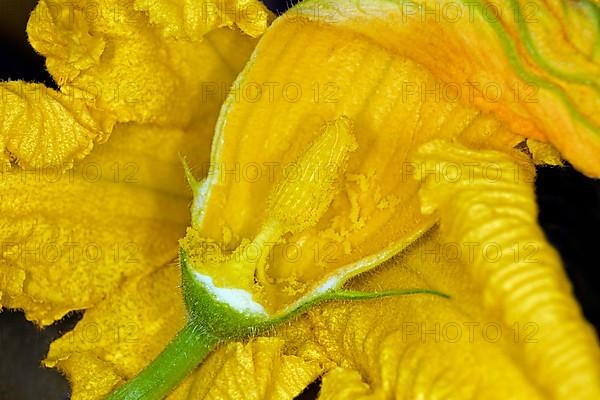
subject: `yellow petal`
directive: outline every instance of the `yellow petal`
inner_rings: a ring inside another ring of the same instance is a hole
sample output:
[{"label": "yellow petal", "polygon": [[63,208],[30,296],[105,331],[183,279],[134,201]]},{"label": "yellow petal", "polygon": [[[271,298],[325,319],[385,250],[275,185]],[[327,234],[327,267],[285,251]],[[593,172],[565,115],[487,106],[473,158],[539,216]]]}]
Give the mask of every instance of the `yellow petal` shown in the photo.
[{"label": "yellow petal", "polygon": [[[152,24],[147,14],[136,9],[133,0],[115,2],[106,0],[74,2],[63,0],[52,2],[41,0],[31,16],[28,26],[29,39],[34,48],[45,57],[48,71],[59,84],[73,86],[79,95],[103,111],[105,118],[112,118],[122,122],[158,123],[164,126],[187,127],[197,117],[207,112],[216,112],[223,99],[206,96],[206,91],[216,87],[224,93],[247,59],[254,45],[253,38],[233,29],[210,27],[202,32],[201,42],[166,39],[159,26]],[[151,7],[158,13],[163,8]]]},{"label": "yellow petal", "polygon": [[534,323],[540,331],[540,343],[521,342],[521,360],[534,381],[556,399],[571,395],[579,398],[597,398],[600,394],[600,350],[595,333],[582,317],[557,253],[545,239],[543,232],[537,223],[537,209],[535,201],[531,167],[519,159],[492,152],[476,153],[469,149],[439,141],[422,146],[417,156],[424,168],[452,163],[476,163],[473,179],[464,175],[455,183],[444,180],[437,184],[429,178],[420,193],[424,211],[438,209],[441,221],[441,230],[446,240],[465,243],[476,242],[489,247],[476,254],[465,269],[480,289],[480,301],[488,315],[501,320],[507,325]]},{"label": "yellow petal", "polygon": [[531,153],[534,160],[536,164],[547,165],[559,166],[563,166],[563,162],[559,153],[556,148],[551,145],[547,143],[537,141],[533,139],[528,139],[526,143],[527,143],[527,147]]},{"label": "yellow petal", "polygon": [[[174,263],[134,277],[108,298],[86,313],[75,329],[52,344],[45,362],[47,366],[57,367],[67,373],[73,386],[73,399],[102,399],[113,387],[134,375],[155,357],[184,324],[184,308],[179,288],[179,274]],[[103,370],[97,370],[96,365],[100,365]]]},{"label": "yellow petal", "polygon": [[103,127],[97,124],[87,104],[68,93],[61,93],[38,84],[27,83],[20,81],[0,83],[0,114],[2,118],[0,124],[0,152],[4,170],[9,167],[8,163],[13,162],[25,168],[55,167],[66,169],[75,161],[82,160],[91,150],[94,142],[103,136]]},{"label": "yellow petal", "polygon": [[367,397],[369,391],[369,387],[366,383],[362,382],[362,378],[358,372],[338,367],[327,373],[322,380],[322,386],[319,395],[319,400],[331,400],[339,398],[345,398],[360,399],[361,397]]},{"label": "yellow petal", "polygon": [[190,160],[202,161],[207,152],[201,135],[195,136],[176,130],[166,130],[147,126],[119,125],[108,143],[97,147],[79,166],[65,172],[57,168],[16,168],[3,172],[0,182],[1,203],[0,234],[2,243],[0,269],[8,278],[8,283],[1,286],[3,306],[24,309],[28,318],[46,326],[69,311],[91,307],[120,285],[124,279],[155,268],[177,257],[177,239],[182,236],[189,219],[190,192],[185,181],[179,155],[188,155]]},{"label": "yellow petal", "polygon": [[259,338],[251,340],[248,344],[231,343],[216,351],[190,378],[192,383],[189,392],[184,395],[174,395],[169,397],[170,400],[187,399],[205,399],[224,400],[249,399],[262,400],[291,399],[296,396],[323,371],[318,361],[305,360],[302,356],[288,355],[283,340],[278,338]]},{"label": "yellow petal", "polygon": [[264,32],[271,14],[261,2],[254,0],[223,0],[211,2],[201,2],[190,0],[169,0],[165,1],[149,0],[135,0],[135,8],[148,12],[150,22],[161,27],[163,36],[191,40],[198,40],[207,32],[218,27],[235,25],[248,35],[256,37]]},{"label": "yellow petal", "polygon": [[231,83],[245,63],[256,40],[233,29],[207,29],[201,42],[169,40],[162,38],[144,14],[134,10],[132,2],[115,3],[90,1],[76,3],[68,1],[48,2],[41,0],[30,18],[28,27],[29,39],[36,50],[46,57],[47,68],[62,88],[59,92],[39,84],[31,84],[18,81],[0,84],[1,99],[0,104],[0,162],[15,162],[25,167],[61,167],[65,169],[74,161],[80,160],[90,152],[94,144],[106,141],[116,121],[129,122],[155,123],[170,127],[197,129],[206,124],[205,118],[216,115]]},{"label": "yellow petal", "polygon": [[[95,393],[105,394],[106,388],[111,386],[121,381],[121,378],[110,368],[110,364],[98,358],[84,353],[82,354],[75,353],[61,362],[61,370],[66,371],[71,369],[80,371],[80,379],[71,381],[71,399],[89,400],[102,398]],[[91,329],[97,329],[93,325]]]},{"label": "yellow petal", "polygon": [[[426,67],[437,77],[439,85],[413,86],[414,79],[406,80],[404,95],[456,100],[493,113],[518,134],[551,142],[571,163],[588,175],[600,177],[600,115],[596,111],[600,106],[600,61],[590,48],[582,48],[580,36],[593,36],[592,43],[597,43],[597,11],[586,2],[579,6],[539,1],[515,1],[460,3],[434,0],[417,3],[407,2],[399,4],[369,0],[336,2],[329,13],[318,13],[314,10],[325,7],[324,2],[304,1],[291,11],[295,16],[316,19],[338,31],[362,36]],[[556,11],[561,8],[587,10],[578,12]],[[295,18],[296,23],[303,19]],[[565,35],[563,29],[570,32]]]}]

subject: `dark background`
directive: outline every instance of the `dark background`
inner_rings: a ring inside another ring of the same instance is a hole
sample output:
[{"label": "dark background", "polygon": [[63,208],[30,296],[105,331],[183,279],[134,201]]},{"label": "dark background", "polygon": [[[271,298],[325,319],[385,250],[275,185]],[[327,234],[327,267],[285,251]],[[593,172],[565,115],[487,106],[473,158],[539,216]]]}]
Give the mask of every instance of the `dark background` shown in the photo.
[{"label": "dark background", "polygon": [[[540,169],[536,185],[540,210],[540,222],[548,238],[561,254],[576,295],[588,320],[594,324],[598,331],[600,325],[600,281],[596,278],[595,270],[600,264],[597,259],[600,222],[600,180],[593,180],[583,176],[570,167],[560,169],[545,167]],[[74,313],[42,331],[27,321],[21,312],[4,310],[0,314],[0,400],[61,400],[69,398],[69,386],[65,379],[54,370],[45,369],[39,365],[47,351],[50,342],[73,327],[81,317],[81,313]],[[7,11],[6,0],[0,0],[0,80],[18,79],[41,82],[54,87],[54,83],[45,70],[43,58],[36,54],[26,41],[25,27],[29,14],[37,0],[20,0]],[[267,0],[266,4],[274,11],[283,12],[291,1],[279,0]],[[316,381],[303,393],[302,398],[314,398],[319,389]]]}]

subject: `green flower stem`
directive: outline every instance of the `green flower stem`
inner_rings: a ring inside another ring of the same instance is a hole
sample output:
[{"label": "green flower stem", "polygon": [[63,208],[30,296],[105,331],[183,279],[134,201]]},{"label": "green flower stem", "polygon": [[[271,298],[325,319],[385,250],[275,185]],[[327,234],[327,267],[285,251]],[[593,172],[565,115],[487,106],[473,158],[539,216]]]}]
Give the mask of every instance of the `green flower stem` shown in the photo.
[{"label": "green flower stem", "polygon": [[112,400],[161,400],[195,368],[199,365],[202,361],[221,341],[218,337],[205,332],[199,331],[198,327],[188,322],[185,326],[166,347],[155,360],[136,376],[112,393],[107,399]]}]

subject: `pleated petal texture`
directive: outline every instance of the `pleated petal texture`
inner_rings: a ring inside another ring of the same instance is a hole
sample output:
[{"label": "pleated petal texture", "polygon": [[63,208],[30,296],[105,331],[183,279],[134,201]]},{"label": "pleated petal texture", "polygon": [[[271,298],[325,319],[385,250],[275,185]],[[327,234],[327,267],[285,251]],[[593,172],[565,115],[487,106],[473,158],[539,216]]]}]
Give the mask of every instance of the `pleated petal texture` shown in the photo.
[{"label": "pleated petal texture", "polygon": [[[138,10],[133,0],[116,2],[92,0],[75,3],[68,1],[48,2],[41,0],[34,11],[28,25],[29,40],[37,52],[45,56],[47,69],[59,85],[68,85],[76,88],[84,98],[92,102],[105,113],[105,117],[124,122],[156,123],[163,126],[186,127],[207,108],[215,107],[214,96],[207,101],[204,92],[207,84],[227,87],[245,62],[255,41],[233,29],[208,26],[194,40],[166,38],[160,26],[152,23],[152,16],[166,9],[169,2],[157,2],[148,6],[146,10]],[[169,23],[178,24],[178,20],[169,19]]]},{"label": "pleated petal texture", "polygon": [[108,143],[100,146],[74,168],[64,172],[57,168],[4,168],[0,182],[2,250],[0,264],[1,274],[13,278],[13,285],[1,286],[3,307],[24,309],[28,318],[44,325],[51,323],[69,311],[91,307],[128,278],[171,261],[177,256],[177,241],[184,233],[189,220],[188,210],[191,193],[187,186],[179,156],[187,153],[191,159],[207,152],[203,139],[177,130],[137,125],[119,125]]},{"label": "pleated petal texture", "polygon": [[28,83],[22,81],[0,82],[0,114],[2,118],[0,125],[0,160],[3,164],[12,163],[25,167],[56,166],[63,170],[71,168],[73,163],[82,159],[89,154],[95,141],[102,137],[103,129],[92,116],[93,112],[89,108],[87,103],[46,87],[40,84]]},{"label": "pleated petal texture", "polygon": [[245,33],[251,36],[256,37],[263,33],[272,15],[262,2],[254,0],[233,0],[205,1],[183,0],[135,0],[134,7],[148,13],[151,22],[160,26],[164,35],[168,37],[183,38],[191,40],[196,40],[212,29],[225,26],[237,26]]}]

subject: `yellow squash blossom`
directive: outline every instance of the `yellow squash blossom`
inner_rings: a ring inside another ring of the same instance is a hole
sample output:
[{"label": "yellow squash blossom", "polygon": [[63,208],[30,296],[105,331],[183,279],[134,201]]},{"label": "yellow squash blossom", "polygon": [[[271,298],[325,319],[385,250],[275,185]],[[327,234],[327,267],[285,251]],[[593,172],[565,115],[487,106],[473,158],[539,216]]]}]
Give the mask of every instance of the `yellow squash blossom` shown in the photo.
[{"label": "yellow squash blossom", "polygon": [[[189,371],[206,355],[192,352],[160,357],[133,380],[167,345],[214,351],[168,395],[170,399],[291,398],[317,377],[324,376],[320,398],[561,398],[594,399],[600,397],[600,352],[595,334],[582,318],[557,255],[539,229],[533,187],[534,163],[560,163],[556,151],[590,176],[600,176],[599,159],[597,4],[536,2],[538,25],[529,24],[525,2],[471,3],[366,1],[325,3],[306,1],[275,21],[249,56],[253,42],[238,31],[216,27],[233,23],[221,17],[198,24],[199,6],[194,1],[126,2],[141,20],[125,28],[110,22],[30,22],[30,40],[48,59],[48,69],[74,101],[54,93],[33,108],[27,90],[2,86],[18,100],[3,103],[0,139],[11,168],[3,183],[2,219],[13,223],[1,235],[14,245],[3,249],[1,291],[3,305],[24,309],[29,318],[46,325],[72,309],[88,309],[75,329],[52,345],[46,361],[69,375],[75,399],[101,399],[121,386],[112,398],[157,398],[155,392],[129,393],[125,381],[157,380],[184,365]],[[107,253],[90,268],[89,252],[74,252],[78,259],[51,263],[49,242],[89,243],[91,238],[104,249],[117,242],[120,254]],[[130,104],[101,97],[87,101],[92,81],[109,94],[113,80],[139,82],[143,102]],[[288,323],[271,324],[319,300],[379,297],[418,287],[432,294],[320,305]],[[90,183],[90,164],[112,172],[130,164],[139,167],[137,184],[108,175],[98,183]],[[28,168],[58,167],[65,183],[26,182]],[[228,84],[247,61],[220,110],[208,165],[206,144],[221,101],[221,84]],[[263,22],[236,21],[242,31],[255,36],[266,26],[267,13]],[[447,10],[438,20],[422,18],[426,9]],[[175,262],[178,238],[187,224],[178,266]],[[28,244],[48,248],[46,253],[21,251]],[[190,200],[181,178],[186,172],[194,196]],[[177,153],[185,154],[190,167],[178,168]],[[186,332],[186,320],[205,322]],[[90,327],[104,333],[90,337]],[[193,177],[208,174],[201,183]]]}]

